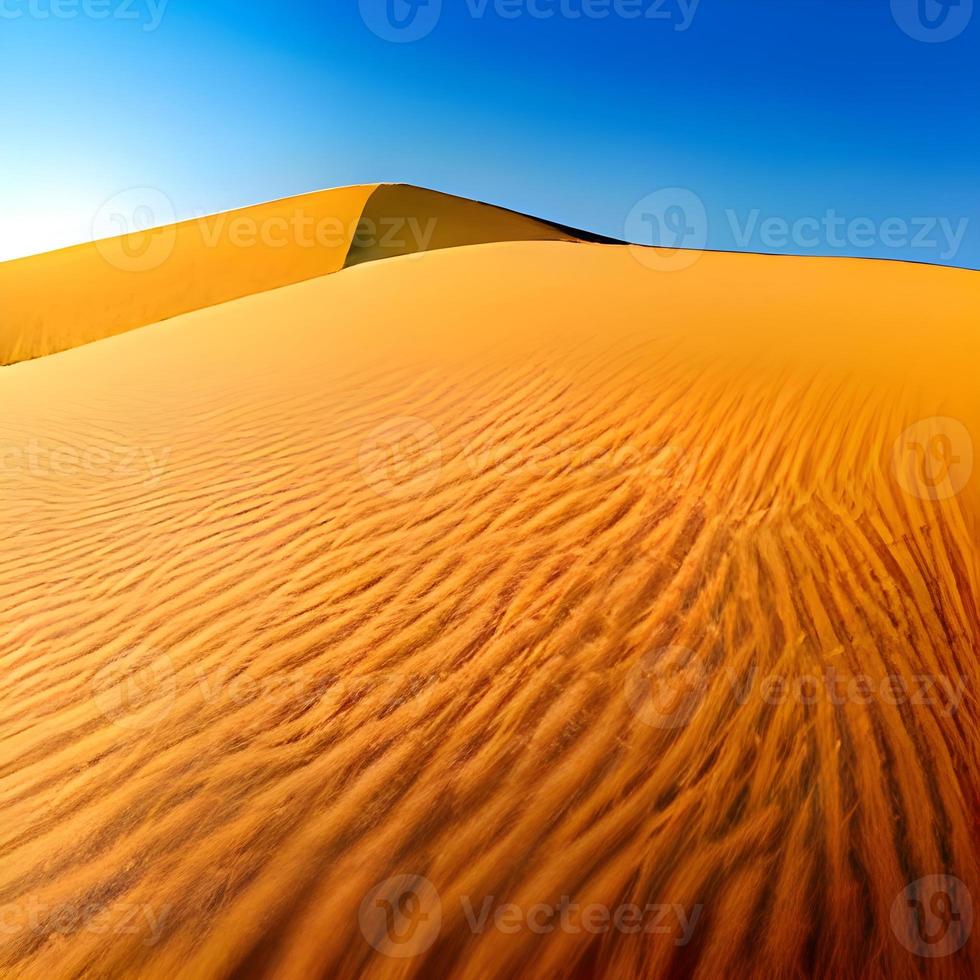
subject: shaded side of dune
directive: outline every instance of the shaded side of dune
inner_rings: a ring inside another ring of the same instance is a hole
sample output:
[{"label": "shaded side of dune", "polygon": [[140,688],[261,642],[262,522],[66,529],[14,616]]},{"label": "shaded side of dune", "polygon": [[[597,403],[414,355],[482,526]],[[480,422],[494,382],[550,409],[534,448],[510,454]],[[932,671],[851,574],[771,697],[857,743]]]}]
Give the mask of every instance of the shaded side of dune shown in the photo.
[{"label": "shaded side of dune", "polygon": [[489,204],[404,184],[382,184],[373,191],[365,206],[358,232],[352,239],[344,266],[348,267],[403,255],[469,245],[511,241],[557,241],[623,244],[612,239]]},{"label": "shaded side of dune", "polygon": [[479,243],[528,240],[609,241],[596,236],[489,205],[412,186],[371,184],[323,191],[129,234],[0,264],[0,365],[8,365],[55,353],[221,303],[334,273],[348,266],[411,253]]}]

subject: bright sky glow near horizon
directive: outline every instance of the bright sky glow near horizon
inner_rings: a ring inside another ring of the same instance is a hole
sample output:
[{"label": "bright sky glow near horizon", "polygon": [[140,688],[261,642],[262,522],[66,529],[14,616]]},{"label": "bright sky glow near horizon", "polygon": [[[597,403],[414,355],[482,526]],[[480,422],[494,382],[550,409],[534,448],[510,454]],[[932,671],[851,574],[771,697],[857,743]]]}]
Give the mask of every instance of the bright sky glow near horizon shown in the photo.
[{"label": "bright sky glow near horizon", "polygon": [[222,0],[0,0],[0,175],[0,260],[89,240],[102,205],[131,188],[154,188],[173,206],[160,220],[187,218],[331,186],[401,180],[487,201],[619,238],[636,238],[636,216],[666,203],[664,229],[701,228],[707,247],[749,251],[860,255],[980,268],[980,12],[971,0],[793,0],[411,0],[342,0],[277,4]]}]

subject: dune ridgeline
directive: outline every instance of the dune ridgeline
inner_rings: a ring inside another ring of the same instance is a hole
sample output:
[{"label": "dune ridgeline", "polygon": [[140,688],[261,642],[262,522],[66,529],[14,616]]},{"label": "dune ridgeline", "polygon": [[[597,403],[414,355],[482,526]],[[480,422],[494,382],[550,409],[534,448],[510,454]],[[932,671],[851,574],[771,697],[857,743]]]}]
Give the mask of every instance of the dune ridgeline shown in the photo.
[{"label": "dune ridgeline", "polygon": [[244,210],[238,233],[210,220],[1,264],[0,497],[0,972],[4,977],[537,978],[960,978],[980,972],[973,904],[980,901],[980,479],[973,455],[980,432],[980,274],[892,262],[707,253],[668,263],[658,250],[616,244],[521,215],[408,187],[349,188]]},{"label": "dune ridgeline", "polygon": [[61,351],[220,303],[326,275],[356,264],[412,253],[487,242],[529,240],[599,241],[604,239],[511,211],[417,187],[386,184],[333,189],[139,231],[0,264],[0,366]]}]

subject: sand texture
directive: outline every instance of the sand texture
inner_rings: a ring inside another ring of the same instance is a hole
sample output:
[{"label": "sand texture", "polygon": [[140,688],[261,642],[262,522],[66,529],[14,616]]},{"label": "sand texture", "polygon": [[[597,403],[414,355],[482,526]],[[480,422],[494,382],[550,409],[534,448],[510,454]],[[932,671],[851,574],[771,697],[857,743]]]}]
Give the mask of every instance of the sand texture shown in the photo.
[{"label": "sand texture", "polygon": [[[659,272],[653,251],[569,241],[509,241],[425,251],[336,271],[346,256],[196,255],[179,234],[175,257],[144,277],[89,272],[91,247],[0,266],[26,303],[42,277],[69,277],[43,329],[4,337],[8,361],[119,334],[0,370],[0,975],[7,977],[545,978],[970,977],[980,971],[977,931],[950,956],[916,956],[893,918],[911,882],[950,875],[980,902],[980,664],[980,481],[971,456],[980,431],[980,274],[887,262],[705,254],[686,270]],[[587,929],[574,911],[563,929],[471,923],[490,895],[498,905],[663,906],[665,930]],[[813,696],[765,694],[770,678],[813,678]],[[399,904],[397,875],[420,881],[413,902]],[[824,683],[871,683],[835,698]],[[360,214],[366,202],[350,191],[342,205]],[[962,893],[948,938],[964,928]],[[525,240],[548,235],[516,218]]]}]

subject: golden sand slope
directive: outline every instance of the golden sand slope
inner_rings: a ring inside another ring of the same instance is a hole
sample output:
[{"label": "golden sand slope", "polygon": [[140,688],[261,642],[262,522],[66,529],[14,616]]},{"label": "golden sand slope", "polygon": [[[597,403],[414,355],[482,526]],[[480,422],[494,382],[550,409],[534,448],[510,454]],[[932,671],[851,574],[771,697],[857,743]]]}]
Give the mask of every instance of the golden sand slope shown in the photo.
[{"label": "golden sand slope", "polygon": [[[401,184],[356,186],[319,192],[165,226],[0,264],[0,365],[7,365],[71,348],[209,306],[332,273],[353,264],[433,249],[496,241],[597,239],[579,232],[510,211],[421,188]],[[140,200],[124,197],[120,204],[128,209]],[[117,216],[131,222],[134,214]]]},{"label": "golden sand slope", "polygon": [[[655,273],[630,248],[523,242],[453,249],[379,263],[237,301],[4,371],[0,377],[0,972],[6,977],[727,977],[969,977],[980,967],[977,932],[952,954],[968,924],[965,893],[978,900],[980,481],[969,455],[979,431],[980,275],[901,264],[706,254],[687,271]],[[629,911],[610,932],[586,905],[642,907],[642,932]],[[774,697],[766,679],[814,677],[804,696]],[[917,957],[908,901],[924,903],[920,951],[952,955]],[[948,900],[917,879],[955,875]],[[486,898],[519,907],[479,924]],[[567,896],[563,926],[547,914]]]},{"label": "golden sand slope", "polygon": [[[9,364],[63,350],[218,303],[337,271],[342,268],[350,244],[350,234],[376,185],[365,185],[298,197],[77,246],[0,264],[0,364]],[[302,245],[297,238],[296,221],[303,222],[309,244]],[[323,233],[318,241],[314,232],[318,224]]]}]

